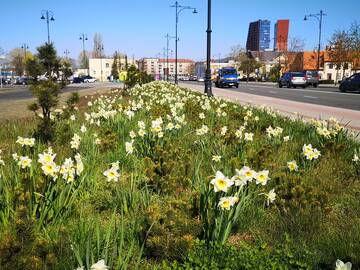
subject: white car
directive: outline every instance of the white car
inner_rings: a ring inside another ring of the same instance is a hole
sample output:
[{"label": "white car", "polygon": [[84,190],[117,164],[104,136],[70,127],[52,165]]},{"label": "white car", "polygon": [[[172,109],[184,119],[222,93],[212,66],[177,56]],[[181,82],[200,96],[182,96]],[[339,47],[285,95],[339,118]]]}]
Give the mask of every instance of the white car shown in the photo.
[{"label": "white car", "polygon": [[93,83],[97,81],[97,79],[89,76],[84,78],[84,83]]}]

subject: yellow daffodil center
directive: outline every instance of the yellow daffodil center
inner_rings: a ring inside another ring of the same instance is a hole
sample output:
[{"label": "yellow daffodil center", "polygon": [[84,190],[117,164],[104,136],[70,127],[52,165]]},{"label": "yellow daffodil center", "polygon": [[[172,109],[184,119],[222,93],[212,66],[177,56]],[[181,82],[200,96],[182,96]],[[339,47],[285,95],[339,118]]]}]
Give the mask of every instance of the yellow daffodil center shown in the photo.
[{"label": "yellow daffodil center", "polygon": [[226,181],[223,179],[218,179],[217,182],[217,186],[221,189],[225,188],[226,186]]}]

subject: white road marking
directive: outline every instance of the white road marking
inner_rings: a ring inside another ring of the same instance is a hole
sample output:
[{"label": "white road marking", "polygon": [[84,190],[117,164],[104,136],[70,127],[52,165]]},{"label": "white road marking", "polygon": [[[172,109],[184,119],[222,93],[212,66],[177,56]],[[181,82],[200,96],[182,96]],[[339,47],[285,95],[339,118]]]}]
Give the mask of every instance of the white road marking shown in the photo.
[{"label": "white road marking", "polygon": [[306,95],[302,96],[306,98],[318,99],[318,97],[310,96]]}]

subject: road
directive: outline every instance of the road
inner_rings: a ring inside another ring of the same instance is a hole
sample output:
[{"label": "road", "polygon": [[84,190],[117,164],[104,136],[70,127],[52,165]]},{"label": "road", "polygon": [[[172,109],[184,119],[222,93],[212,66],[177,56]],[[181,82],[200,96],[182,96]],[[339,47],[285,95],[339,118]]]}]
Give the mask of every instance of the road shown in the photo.
[{"label": "road", "polygon": [[[331,87],[321,87],[315,88],[309,87],[305,89],[299,88],[294,89],[292,88],[278,88],[276,84],[260,83],[252,83],[241,82],[238,89],[234,88],[224,88],[232,91],[276,98],[306,103],[322,105],[333,107],[355,110],[360,111],[360,93],[341,93],[337,88]],[[192,82],[184,81],[181,83],[200,85],[204,82]],[[213,85],[213,91],[220,89]]]},{"label": "road", "polygon": [[[8,101],[12,101],[28,99],[32,98],[32,96],[27,86],[15,86],[15,87],[3,89],[0,89],[0,102]],[[116,84],[109,82],[95,82],[97,83],[79,84],[71,84],[65,88],[61,90],[61,93],[76,92],[76,91],[80,92],[84,90],[94,89],[99,88],[109,88],[118,86],[118,84]]]}]

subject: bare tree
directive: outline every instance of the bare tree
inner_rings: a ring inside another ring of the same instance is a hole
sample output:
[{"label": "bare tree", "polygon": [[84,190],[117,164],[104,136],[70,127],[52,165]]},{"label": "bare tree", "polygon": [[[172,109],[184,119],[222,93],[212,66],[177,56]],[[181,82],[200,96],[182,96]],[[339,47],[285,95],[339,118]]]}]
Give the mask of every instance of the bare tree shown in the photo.
[{"label": "bare tree", "polygon": [[360,70],[360,24],[356,22],[353,22],[348,32],[349,40],[349,46],[351,51],[350,56],[350,57],[354,71]]},{"label": "bare tree", "polygon": [[300,55],[301,54],[299,53],[304,51],[305,43],[303,39],[297,37],[293,37],[289,39],[289,44],[288,49],[282,52],[282,55],[278,55],[283,59],[283,64],[286,70],[292,70],[290,69],[298,70],[302,69],[302,60]]},{"label": "bare tree", "polygon": [[104,48],[101,34],[100,33],[96,33],[93,40],[94,44],[92,55],[93,58],[100,58],[104,57],[104,52],[103,48]]},{"label": "bare tree", "polygon": [[89,53],[86,51],[81,51],[78,57],[78,61],[80,65],[80,68],[85,69],[87,69],[89,65]]},{"label": "bare tree", "polygon": [[336,70],[336,72],[335,85],[338,80],[338,75],[339,71],[342,67],[343,71],[342,76],[343,79],[344,75],[345,69],[349,61],[349,56],[350,56],[349,52],[350,48],[350,41],[348,33],[344,31],[337,30],[332,36],[331,40],[329,42],[329,46],[327,47],[327,51],[329,55],[330,59],[333,64],[335,64]]},{"label": "bare tree", "polygon": [[20,48],[15,48],[9,52],[9,56],[10,62],[14,69],[16,74],[21,77],[24,73],[25,69],[24,61],[25,59],[24,50]]}]

